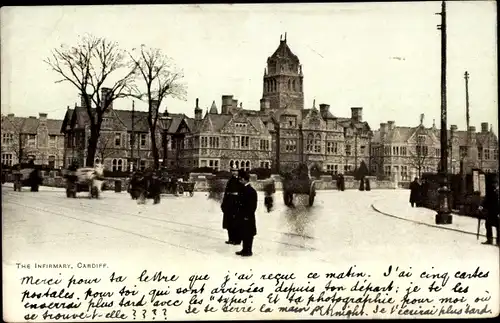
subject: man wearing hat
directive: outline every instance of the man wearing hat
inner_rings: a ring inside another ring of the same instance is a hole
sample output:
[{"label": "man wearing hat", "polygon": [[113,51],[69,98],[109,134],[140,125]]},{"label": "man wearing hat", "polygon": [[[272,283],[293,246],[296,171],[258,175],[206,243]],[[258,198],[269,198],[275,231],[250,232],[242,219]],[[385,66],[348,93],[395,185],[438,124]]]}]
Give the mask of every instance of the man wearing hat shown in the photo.
[{"label": "man wearing hat", "polygon": [[232,244],[237,245],[241,243],[241,239],[238,234],[238,231],[236,225],[236,216],[238,211],[239,197],[239,193],[241,189],[241,184],[238,179],[238,170],[234,165],[231,169],[231,177],[228,181],[225,188],[223,199],[221,207],[223,214],[223,229],[226,229],[228,232],[228,241],[226,241],[226,244]]},{"label": "man wearing hat", "polygon": [[255,213],[258,201],[257,193],[253,187],[249,183],[250,178],[248,173],[242,170],[241,169],[239,176],[242,187],[240,193],[240,205],[237,217],[237,225],[243,242],[243,246],[241,251],[236,252],[237,255],[244,256],[252,256],[252,248],[254,236],[256,235],[256,222]]},{"label": "man wearing hat", "polygon": [[495,226],[496,228],[496,244],[500,247],[499,224],[500,226],[499,209],[499,189],[498,178],[495,176],[492,180],[491,186],[486,191],[486,196],[478,210],[486,209],[486,219],[485,223],[487,240],[482,244],[493,244],[493,231],[492,227]]}]

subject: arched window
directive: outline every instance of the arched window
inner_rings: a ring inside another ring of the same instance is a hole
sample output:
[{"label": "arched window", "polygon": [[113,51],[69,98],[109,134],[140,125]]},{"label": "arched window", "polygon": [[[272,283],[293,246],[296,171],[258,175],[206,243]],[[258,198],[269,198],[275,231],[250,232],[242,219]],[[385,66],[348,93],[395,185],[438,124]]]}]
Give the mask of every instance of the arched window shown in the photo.
[{"label": "arched window", "polygon": [[240,169],[246,170],[245,169],[245,161],[240,161]]},{"label": "arched window", "polygon": [[94,164],[99,164],[100,163],[100,159],[99,158],[95,158]]},{"label": "arched window", "polygon": [[117,170],[119,171],[123,171],[123,163],[122,159],[118,159],[118,163]]},{"label": "arched window", "polygon": [[250,170],[250,161],[246,161],[245,166],[245,170],[248,171]]},{"label": "arched window", "polygon": [[292,84],[290,79],[289,81],[288,79],[288,90],[291,90],[292,86],[291,84]]},{"label": "arched window", "polygon": [[276,80],[273,80],[273,91],[277,91],[277,85]]},{"label": "arched window", "polygon": [[113,159],[112,162],[112,171],[117,171],[118,160],[117,159]]},{"label": "arched window", "polygon": [[233,168],[234,166],[234,162],[235,161],[231,160],[229,166],[230,164],[230,168]]},{"label": "arched window", "polygon": [[321,151],[321,136],[320,134],[316,134],[314,145],[314,151],[318,153],[322,152]]},{"label": "arched window", "polygon": [[239,168],[239,161],[235,161],[234,164],[235,167],[238,168]]},{"label": "arched window", "polygon": [[312,134],[308,134],[307,139],[306,150],[308,151],[312,151],[313,149],[314,139],[314,135]]},{"label": "arched window", "polygon": [[292,90],[295,91],[296,91],[296,82],[294,79],[292,82]]}]

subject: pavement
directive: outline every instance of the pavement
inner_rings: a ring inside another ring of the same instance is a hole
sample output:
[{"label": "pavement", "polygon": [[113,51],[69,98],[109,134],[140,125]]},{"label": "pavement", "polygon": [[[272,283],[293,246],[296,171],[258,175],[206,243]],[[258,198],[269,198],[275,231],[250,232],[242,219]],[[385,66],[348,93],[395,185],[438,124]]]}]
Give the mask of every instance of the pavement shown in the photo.
[{"label": "pavement", "polygon": [[[376,199],[372,204],[372,208],[379,213],[396,219],[439,229],[453,231],[469,235],[473,235],[476,236],[478,232],[478,219],[468,216],[456,214],[452,213],[452,224],[442,225],[435,224],[435,219],[436,211],[421,207],[411,207],[409,200],[409,190],[394,190],[391,195],[391,198]],[[486,232],[484,224],[484,220],[481,220],[479,231],[480,239],[483,240],[486,236]]]}]

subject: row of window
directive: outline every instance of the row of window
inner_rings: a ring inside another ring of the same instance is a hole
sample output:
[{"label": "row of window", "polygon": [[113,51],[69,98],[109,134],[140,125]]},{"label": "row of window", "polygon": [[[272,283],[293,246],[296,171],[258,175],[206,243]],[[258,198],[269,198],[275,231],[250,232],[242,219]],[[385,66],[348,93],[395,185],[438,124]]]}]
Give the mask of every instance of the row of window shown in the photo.
[{"label": "row of window", "polygon": [[231,160],[230,163],[229,162],[231,168],[234,167],[239,168],[237,169],[242,169],[246,171],[249,171],[251,168],[251,162],[247,160],[247,161],[240,160],[242,161],[235,160]]},{"label": "row of window", "polygon": [[[24,146],[31,147],[36,147],[36,140],[37,136],[34,134],[26,134],[22,137],[21,141],[24,141]],[[10,133],[5,133],[3,134],[2,135],[2,145],[6,146],[14,144],[14,134]],[[57,136],[55,135],[49,135],[49,147],[53,147],[53,148],[57,147]]]},{"label": "row of window", "polygon": [[342,168],[344,172],[348,172],[353,170],[354,168],[354,166],[349,164],[347,165],[330,164],[326,164],[324,168],[327,172],[331,172],[336,175],[341,173]]},{"label": "row of window", "polygon": [[[2,153],[1,156],[1,162],[3,165],[12,166],[13,164],[13,154],[9,153]],[[48,156],[48,166],[51,168],[55,168],[56,164],[56,156],[52,155]],[[27,158],[29,160],[31,159],[36,162],[36,156],[34,155],[28,155]]]}]

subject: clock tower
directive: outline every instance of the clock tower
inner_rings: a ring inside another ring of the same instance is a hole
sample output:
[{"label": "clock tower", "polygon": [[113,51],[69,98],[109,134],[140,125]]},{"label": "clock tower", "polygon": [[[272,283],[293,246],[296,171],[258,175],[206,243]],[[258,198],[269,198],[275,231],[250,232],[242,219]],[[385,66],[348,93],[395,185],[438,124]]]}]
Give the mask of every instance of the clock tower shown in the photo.
[{"label": "clock tower", "polygon": [[284,38],[281,36],[279,45],[274,54],[267,59],[267,67],[264,72],[263,83],[263,100],[268,101],[270,110],[286,109],[297,110],[302,110],[304,106],[303,81],[302,67],[298,58],[290,49],[287,44],[286,32]]}]

